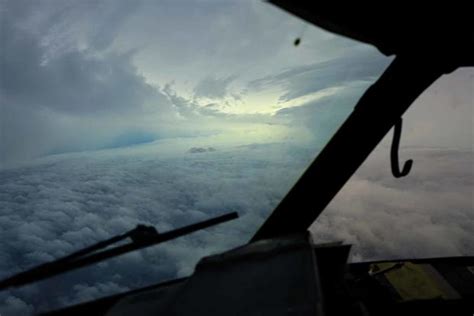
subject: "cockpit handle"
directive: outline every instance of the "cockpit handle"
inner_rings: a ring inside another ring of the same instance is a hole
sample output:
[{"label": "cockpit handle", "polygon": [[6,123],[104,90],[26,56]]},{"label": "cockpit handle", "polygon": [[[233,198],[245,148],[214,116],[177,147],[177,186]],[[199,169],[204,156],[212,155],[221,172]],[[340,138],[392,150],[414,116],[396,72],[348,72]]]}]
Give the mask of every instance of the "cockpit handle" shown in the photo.
[{"label": "cockpit handle", "polygon": [[412,159],[407,160],[404,164],[402,169],[400,172],[399,157],[399,147],[402,129],[402,123],[403,121],[401,116],[394,126],[394,131],[392,144],[391,149],[391,167],[392,173],[395,178],[399,178],[408,175],[412,167],[413,163]]}]

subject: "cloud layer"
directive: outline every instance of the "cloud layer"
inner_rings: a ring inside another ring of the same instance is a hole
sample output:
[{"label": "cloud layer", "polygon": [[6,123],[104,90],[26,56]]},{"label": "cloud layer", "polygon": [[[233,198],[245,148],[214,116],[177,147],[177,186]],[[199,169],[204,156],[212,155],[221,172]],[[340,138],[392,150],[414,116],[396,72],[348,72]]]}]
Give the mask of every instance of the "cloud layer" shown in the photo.
[{"label": "cloud layer", "polygon": [[[157,145],[145,145],[132,150],[110,150],[99,153],[65,155],[49,158],[35,166],[5,170],[1,172],[0,197],[0,232],[2,241],[1,278],[22,270],[67,254],[75,250],[132,228],[139,223],[153,225],[160,231],[165,231],[232,211],[238,211],[241,217],[238,221],[185,237],[162,246],[128,255],[112,261],[20,289],[1,294],[0,312],[5,313],[21,300],[38,311],[60,306],[190,273],[196,261],[204,255],[242,244],[248,239],[294,181],[307,161],[276,145],[257,145],[224,150],[202,152],[198,155],[191,155],[184,151],[177,157],[159,159],[159,149],[147,154],[146,150]],[[296,165],[291,172],[287,172],[288,164]],[[268,153],[274,158],[267,160]]]},{"label": "cloud layer", "polygon": [[[0,167],[54,153],[99,149],[127,145],[139,135],[146,135],[147,141],[170,137],[187,137],[201,133],[221,133],[246,124],[274,122],[274,102],[313,93],[310,84],[319,89],[349,84],[353,81],[372,82],[388,61],[366,46],[313,29],[307,36],[307,46],[294,50],[289,39],[301,25],[300,21],[267,4],[225,2],[177,4],[140,1],[115,3],[107,0],[81,2],[65,1],[61,3],[2,0],[2,24],[0,62]],[[343,54],[334,47],[342,46],[352,47]],[[136,143],[144,142],[141,136]]]},{"label": "cloud layer", "polygon": [[[370,47],[309,27],[297,49],[292,45],[305,23],[264,2],[222,1],[191,2],[173,1],[54,1],[0,0],[0,241],[0,279],[135,227],[139,223],[152,225],[162,232],[230,211],[239,211],[239,220],[49,280],[0,293],[0,312],[3,316],[28,315],[189,274],[202,256],[228,249],[247,241],[349,114],[365,89],[379,76],[390,61]],[[401,156],[415,159],[414,169],[408,178],[396,180],[389,174],[388,137],[311,228],[317,241],[343,240],[354,245],[352,260],[474,254],[473,176],[472,71],[464,69],[442,78],[417,100],[405,117]]]},{"label": "cloud layer", "polygon": [[[140,223],[154,225],[161,232],[231,211],[238,211],[241,219],[164,244],[32,285],[0,294],[0,311],[5,315],[52,309],[191,273],[194,265],[202,256],[239,245],[248,240],[305,168],[314,153],[303,148],[289,147],[282,144],[232,147],[190,155],[185,149],[177,156],[160,158],[159,146],[152,144],[125,150],[118,149],[86,154],[69,154],[49,158],[32,166],[4,170],[1,174],[0,194],[2,255],[1,265],[2,277],[66,254],[97,241],[128,230]],[[473,172],[472,167],[472,153],[429,149],[410,149],[400,155],[416,159],[414,169],[408,178],[397,180],[391,178],[386,148],[382,147],[340,193],[312,228],[316,242],[343,240],[354,245],[352,261],[387,258],[468,255],[474,254],[474,215],[472,211]]]},{"label": "cloud layer", "polygon": [[472,151],[458,151],[423,148],[410,148],[400,152],[400,156],[414,159],[413,171],[405,178],[397,179],[390,175],[389,148],[380,147],[348,183],[331,203],[312,228],[314,235],[323,240],[339,239],[354,244],[353,261],[393,258],[410,258],[474,255],[474,205],[473,194],[474,182],[473,155]]}]

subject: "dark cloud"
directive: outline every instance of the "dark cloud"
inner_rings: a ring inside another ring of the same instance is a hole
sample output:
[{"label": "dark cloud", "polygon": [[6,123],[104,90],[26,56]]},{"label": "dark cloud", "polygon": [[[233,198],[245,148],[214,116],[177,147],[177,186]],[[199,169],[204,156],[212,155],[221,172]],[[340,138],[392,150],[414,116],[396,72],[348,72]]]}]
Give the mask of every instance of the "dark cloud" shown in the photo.
[{"label": "dark cloud", "polygon": [[45,52],[38,37],[17,26],[7,12],[2,15],[6,18],[3,23],[2,50],[0,61],[0,66],[2,70],[2,77],[0,94],[3,108],[23,106],[35,110],[42,108],[47,108],[58,112],[88,115],[97,115],[98,113],[128,111],[141,107],[146,100],[158,96],[158,92],[146,83],[131,63],[131,55],[110,53],[102,57],[95,56],[93,51],[69,51],[44,63],[42,59]]},{"label": "dark cloud", "polygon": [[80,283],[73,286],[74,295],[71,297],[63,297],[61,300],[61,305],[68,306],[78,302],[90,301],[96,298],[110,295],[127,291],[130,288],[123,286],[121,286],[113,282],[108,282],[104,283],[96,283],[90,284],[84,283]]},{"label": "dark cloud", "polygon": [[[208,128],[215,132],[225,129],[223,121],[234,123],[268,121],[268,115],[227,115],[221,109],[234,107],[228,101],[244,103],[245,96],[229,90],[229,86],[244,74],[255,78],[255,60],[244,70],[232,70],[224,64],[237,64],[243,57],[268,56],[268,51],[274,51],[274,45],[282,46],[279,32],[266,24],[292,29],[296,26],[291,17],[282,26],[280,17],[287,15],[271,7],[245,3],[238,11],[236,3],[185,5],[194,9],[184,10],[183,4],[154,5],[150,3],[124,2],[116,5],[110,1],[84,2],[67,1],[61,2],[2,1],[2,23],[0,61],[1,72],[0,85],[0,165],[6,166],[47,154],[98,149],[143,142],[164,137],[196,135]],[[165,84],[161,89],[153,79],[155,75],[165,77],[167,82],[181,77],[184,72],[194,88],[195,98],[185,97],[177,88]],[[154,48],[152,61],[160,60],[160,69],[147,78],[143,77],[155,64],[151,61],[145,68],[141,62],[146,45]],[[237,38],[237,33],[245,33],[242,38],[232,42],[241,48],[229,47],[221,34],[225,30],[230,31],[230,38]],[[219,99],[225,97],[224,101],[214,107],[202,106],[196,99],[205,98]],[[252,35],[264,38],[267,44],[257,50],[250,49]],[[199,74],[179,69],[186,61],[199,65]],[[199,60],[219,61],[214,68],[203,64]],[[266,15],[263,21],[258,16],[270,10],[277,16]],[[170,42],[179,45],[179,49],[169,46]],[[142,36],[146,41],[134,41]],[[202,12],[216,15],[211,18]],[[246,23],[242,23],[242,17],[246,17]],[[216,45],[223,39],[225,44]],[[242,89],[243,82],[236,84]],[[156,32],[163,29],[171,32]],[[238,76],[228,76],[235,72]],[[147,137],[135,137],[139,134]]]},{"label": "dark cloud", "polygon": [[[133,52],[104,51],[98,54],[94,45],[80,49],[70,36],[65,38],[75,43],[68,43],[67,50],[54,42],[63,38],[58,27],[63,26],[65,33],[83,15],[76,13],[85,9],[69,4],[57,8],[46,2],[42,5],[21,1],[5,1],[0,13],[2,22],[0,61],[0,167],[49,153],[113,147],[125,143],[129,144],[139,134],[147,135],[147,140],[153,139],[163,122],[172,117],[176,112],[167,96],[146,82],[132,63]],[[115,37],[117,24],[124,21],[134,5],[107,6],[102,3],[89,4],[86,9],[104,13],[104,20],[115,20],[112,24],[106,23],[90,34],[91,40],[102,43],[101,49],[108,47]],[[143,124],[143,115],[156,115],[154,131],[147,131],[135,122],[139,116]],[[126,115],[128,122],[120,118]],[[45,42],[48,36],[53,37]]]},{"label": "dark cloud", "polygon": [[8,296],[4,299],[4,303],[2,307],[2,313],[5,315],[32,315],[34,308],[32,305],[26,303],[22,300],[17,297],[13,296]]},{"label": "dark cloud", "polygon": [[124,23],[137,9],[140,5],[142,1],[124,1],[116,2],[108,0],[110,1],[105,1],[93,3],[89,3],[88,5],[96,5],[99,7],[95,11],[100,13],[100,18],[96,20],[99,25],[94,25],[95,31],[90,38],[89,45],[98,50],[102,50],[107,48],[112,44]]}]

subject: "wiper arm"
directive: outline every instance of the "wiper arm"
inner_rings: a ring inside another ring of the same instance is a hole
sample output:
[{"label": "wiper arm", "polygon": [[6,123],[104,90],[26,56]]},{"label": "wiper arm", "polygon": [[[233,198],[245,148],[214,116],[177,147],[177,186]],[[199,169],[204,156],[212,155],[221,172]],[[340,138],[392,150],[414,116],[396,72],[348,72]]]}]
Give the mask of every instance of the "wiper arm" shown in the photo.
[{"label": "wiper arm", "polygon": [[[135,228],[125,233],[97,243],[93,245],[51,262],[43,264],[0,281],[0,291],[12,287],[16,287],[31,283],[105,260],[133,251],[161,243],[180,237],[205,228],[238,218],[237,212],[232,212],[224,215],[169,231],[164,233],[158,233],[156,229],[151,226],[139,225]],[[131,238],[132,242],[106,250],[95,252],[98,250],[127,238]]]}]

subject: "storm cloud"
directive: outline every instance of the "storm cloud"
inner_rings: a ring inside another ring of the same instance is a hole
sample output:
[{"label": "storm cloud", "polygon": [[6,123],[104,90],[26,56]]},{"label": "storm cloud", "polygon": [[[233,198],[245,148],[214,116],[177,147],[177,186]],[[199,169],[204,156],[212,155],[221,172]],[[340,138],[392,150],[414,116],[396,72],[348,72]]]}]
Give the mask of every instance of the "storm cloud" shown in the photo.
[{"label": "storm cloud", "polygon": [[[37,34],[55,34],[55,27],[62,22],[69,12],[76,12],[82,8],[63,10],[59,8],[48,16],[54,23],[47,20],[38,22],[32,26],[28,25],[33,19],[31,10],[38,9],[34,3],[5,1],[2,11],[2,28],[1,37],[2,49],[0,57],[0,109],[1,113],[0,140],[0,163],[5,164],[60,150],[64,147],[75,148],[97,148],[111,142],[123,132],[123,123],[121,127],[111,123],[119,117],[125,115],[131,117],[142,116],[150,111],[146,108],[147,103],[153,102],[161,113],[170,112],[172,106],[167,97],[156,88],[147,84],[131,61],[134,52],[110,52],[98,53],[94,45],[83,48],[70,45],[66,48],[57,47],[52,43],[44,44],[45,38]],[[95,41],[102,41],[101,49],[112,42],[115,32],[101,30],[102,32],[91,34]],[[92,133],[93,137],[83,137]],[[18,23],[23,18],[25,23]]]},{"label": "storm cloud", "polygon": [[[47,58],[48,52],[55,49],[47,46],[42,42],[44,38],[38,36],[38,32],[50,33],[56,24],[42,24],[40,30],[28,28],[18,21],[21,15],[35,8],[35,4],[21,1],[14,5],[8,0],[2,12],[2,54],[0,59],[2,74],[1,94],[3,107],[29,107],[33,109],[45,108],[55,111],[77,114],[92,115],[109,111],[119,112],[142,106],[143,102],[157,93],[152,87],[146,84],[144,78],[138,74],[137,70],[131,63],[132,52],[98,54],[94,45],[83,48],[73,46],[61,54],[57,54],[53,57]],[[98,28],[102,31],[92,35],[93,42],[100,41],[103,49],[111,43],[115,33],[104,29],[113,29],[115,25],[109,25],[108,28]],[[116,13],[111,16],[106,14],[105,22],[110,19],[120,24],[121,19],[115,19]],[[61,11],[51,17],[56,22],[61,21]]]},{"label": "storm cloud", "polygon": [[[306,23],[262,1],[47,1],[0,0],[0,241],[0,279],[134,228],[138,223],[152,225],[162,232],[232,211],[238,211],[240,219],[177,240],[33,284],[0,292],[0,313],[4,316],[28,315],[191,274],[195,264],[201,257],[246,243],[350,113],[360,96],[380,75],[391,60],[370,47],[309,26],[297,49],[292,43]],[[416,160],[410,176],[396,180],[389,174],[389,134],[311,228],[316,243],[341,240],[354,245],[351,261],[387,258],[468,255],[474,253],[472,138],[473,70],[461,69],[438,80],[406,113],[401,144],[401,158]]]}]

